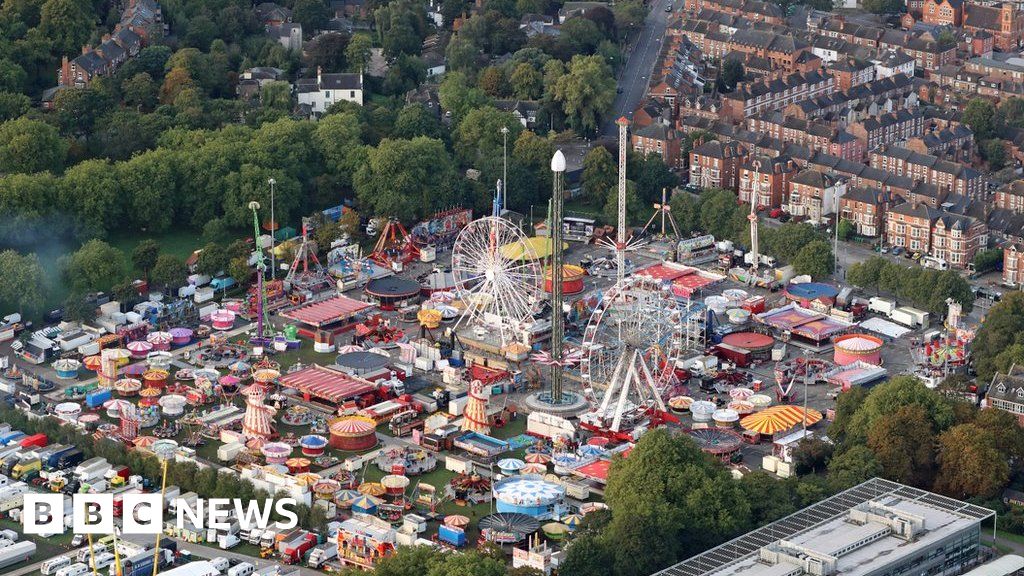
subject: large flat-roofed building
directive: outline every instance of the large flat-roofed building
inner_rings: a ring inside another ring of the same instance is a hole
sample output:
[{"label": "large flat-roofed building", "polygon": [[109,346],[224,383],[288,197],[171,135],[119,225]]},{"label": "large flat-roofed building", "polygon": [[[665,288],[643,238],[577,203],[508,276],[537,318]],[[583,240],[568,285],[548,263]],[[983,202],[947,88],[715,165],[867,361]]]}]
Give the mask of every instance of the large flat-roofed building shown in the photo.
[{"label": "large flat-roofed building", "polygon": [[891,576],[908,575],[951,576],[960,574],[979,562],[981,522],[995,515],[991,510],[880,478],[875,478],[659,572],[656,576]]}]

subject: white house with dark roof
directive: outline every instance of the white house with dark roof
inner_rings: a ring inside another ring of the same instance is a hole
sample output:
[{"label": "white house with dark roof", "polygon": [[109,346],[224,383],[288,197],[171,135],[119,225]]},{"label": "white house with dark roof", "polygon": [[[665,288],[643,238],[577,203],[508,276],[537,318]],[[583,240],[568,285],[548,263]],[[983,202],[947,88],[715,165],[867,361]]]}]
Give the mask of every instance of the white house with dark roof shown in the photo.
[{"label": "white house with dark roof", "polygon": [[312,115],[320,116],[333,104],[343,101],[353,102],[361,106],[363,105],[363,77],[361,73],[324,73],[318,68],[316,77],[300,79],[295,84],[298,104],[302,106],[308,106]]}]

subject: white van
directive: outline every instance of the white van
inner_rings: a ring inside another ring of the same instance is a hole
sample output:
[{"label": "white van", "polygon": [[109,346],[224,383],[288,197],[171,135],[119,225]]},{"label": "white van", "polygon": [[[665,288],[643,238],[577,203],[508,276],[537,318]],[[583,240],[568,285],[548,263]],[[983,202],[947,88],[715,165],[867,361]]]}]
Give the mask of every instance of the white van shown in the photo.
[{"label": "white van", "polygon": [[247,562],[243,562],[230,568],[227,572],[227,576],[250,576],[254,571],[254,566]]},{"label": "white van", "polygon": [[80,576],[89,571],[89,567],[84,563],[75,563],[68,566],[57,571],[56,576]]},{"label": "white van", "polygon": [[923,256],[920,261],[922,266],[926,268],[930,268],[938,270],[948,270],[949,266],[947,262],[943,259],[929,256]]},{"label": "white van", "polygon": [[72,560],[70,556],[66,555],[62,555],[43,561],[40,567],[40,572],[45,576],[52,576],[58,571],[72,564]]},{"label": "white van", "polygon": [[115,559],[115,555],[108,552],[104,552],[106,553],[96,554],[95,557],[96,570],[100,570],[109,566],[113,563]]},{"label": "white van", "polygon": [[230,567],[230,564],[227,558],[223,557],[216,557],[210,560],[211,565],[217,570],[222,573]]}]

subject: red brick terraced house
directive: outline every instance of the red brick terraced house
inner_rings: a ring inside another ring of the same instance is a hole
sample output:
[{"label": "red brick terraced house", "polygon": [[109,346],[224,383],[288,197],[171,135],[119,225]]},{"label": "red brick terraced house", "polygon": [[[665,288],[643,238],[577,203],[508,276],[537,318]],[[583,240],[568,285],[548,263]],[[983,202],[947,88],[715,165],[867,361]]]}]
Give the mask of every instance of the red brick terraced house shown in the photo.
[{"label": "red brick terraced house", "polygon": [[899,199],[892,194],[876,188],[850,187],[840,199],[840,213],[842,219],[850,221],[853,225],[857,234],[864,237],[873,238],[881,236],[885,229],[885,221],[888,210]]},{"label": "red brick terraced house", "polygon": [[918,153],[902,147],[883,145],[869,153],[871,166],[893,174],[902,175],[947,189],[954,193],[978,200],[983,200],[984,184],[981,172],[965,165],[940,159],[936,156]]},{"label": "red brick terraced house", "polygon": [[1016,180],[997,189],[994,201],[995,207],[1009,210],[1018,214],[1024,214],[1024,180]]},{"label": "red brick terraced house", "polygon": [[684,167],[681,155],[681,141],[678,133],[670,127],[660,122],[656,122],[631,133],[631,145],[634,150],[644,156],[651,154],[658,154],[669,168],[680,169]]},{"label": "red brick terraced house", "polygon": [[[755,187],[757,187],[756,206],[772,209],[781,207],[786,202],[788,189],[791,180],[798,170],[797,164],[790,158],[784,155],[773,157],[763,155],[751,157],[741,165],[738,190],[738,199],[749,204]],[[759,168],[755,168],[754,162],[759,162]]]},{"label": "red brick terraced house", "polygon": [[747,150],[740,144],[736,142],[722,142],[715,139],[695,146],[690,154],[689,177],[689,182],[704,188],[720,188],[737,191],[740,167],[747,154]]},{"label": "red brick terraced house", "polygon": [[925,124],[923,112],[918,108],[912,110],[902,109],[874,117],[870,117],[847,126],[847,131],[864,144],[866,150],[872,150],[886,144],[893,144],[905,142],[914,137],[921,136],[925,130]]},{"label": "red brick terraced house", "polygon": [[805,73],[793,73],[781,78],[769,79],[747,83],[740,83],[733,92],[723,95],[722,100],[722,115],[738,122],[761,113],[780,110],[793,103],[823,95],[831,94],[835,89],[833,77],[820,71]]},{"label": "red brick terraced house", "polygon": [[973,259],[975,254],[987,244],[987,228],[984,222],[970,216],[955,214],[936,209],[922,203],[905,202],[891,209],[887,218],[886,231],[887,244],[894,246],[901,246],[909,250],[945,260],[952,268],[964,269]]}]

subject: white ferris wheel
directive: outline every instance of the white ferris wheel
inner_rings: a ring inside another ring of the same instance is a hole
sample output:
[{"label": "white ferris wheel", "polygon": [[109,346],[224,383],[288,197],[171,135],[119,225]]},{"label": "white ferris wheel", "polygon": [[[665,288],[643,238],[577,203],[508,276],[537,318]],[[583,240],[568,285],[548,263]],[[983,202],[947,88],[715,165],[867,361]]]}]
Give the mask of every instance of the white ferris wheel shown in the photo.
[{"label": "white ferris wheel", "polygon": [[521,230],[504,218],[490,216],[474,220],[460,232],[453,246],[452,271],[457,292],[465,304],[465,309],[456,324],[468,322],[483,329],[497,330],[502,345],[515,341],[518,331],[532,322],[538,301],[542,298],[542,270],[533,248]]},{"label": "white ferris wheel", "polygon": [[614,286],[606,293],[592,314],[584,333],[580,366],[584,396],[595,408],[580,418],[595,427],[618,432],[651,408],[664,411],[664,399],[678,382],[675,376],[676,361],[684,354],[686,341],[683,320],[686,310],[675,299],[670,291],[658,281],[644,276],[630,276]]}]

